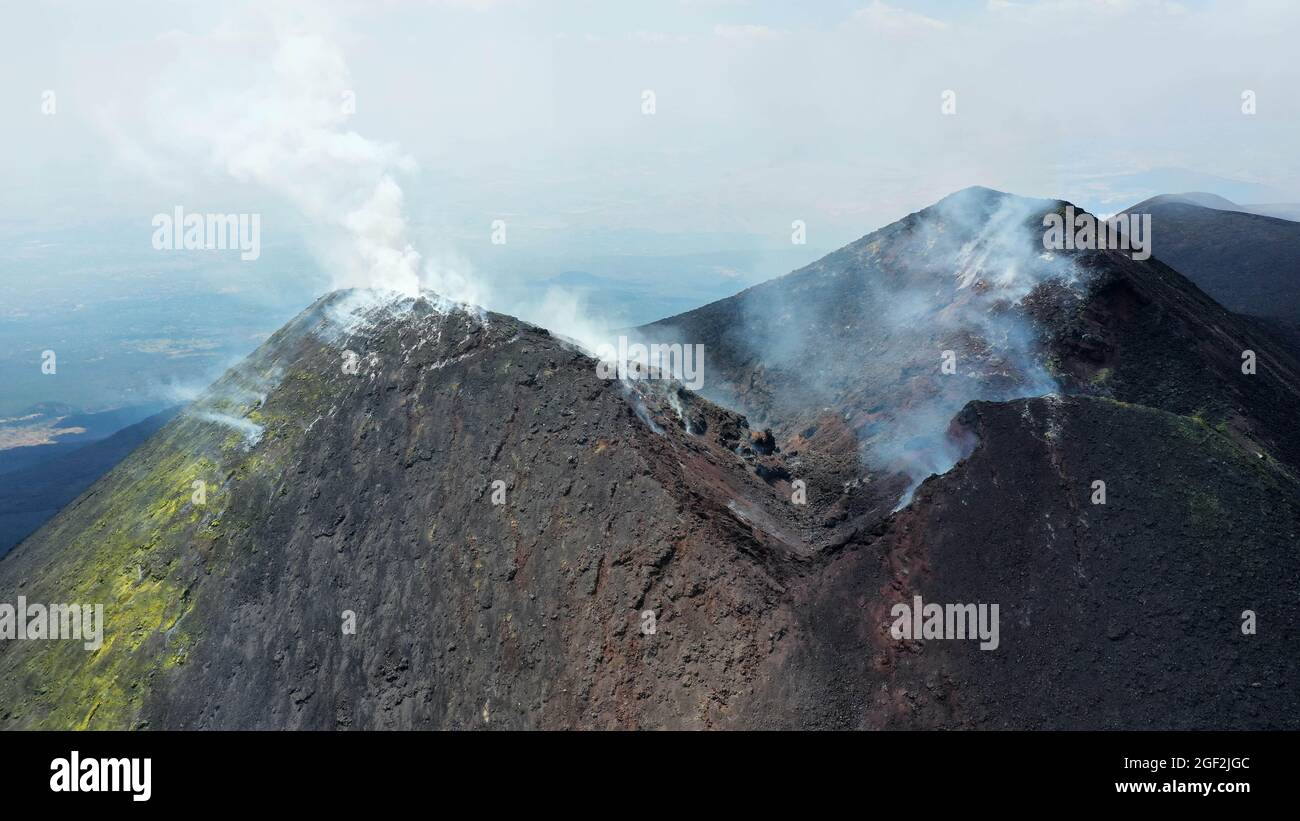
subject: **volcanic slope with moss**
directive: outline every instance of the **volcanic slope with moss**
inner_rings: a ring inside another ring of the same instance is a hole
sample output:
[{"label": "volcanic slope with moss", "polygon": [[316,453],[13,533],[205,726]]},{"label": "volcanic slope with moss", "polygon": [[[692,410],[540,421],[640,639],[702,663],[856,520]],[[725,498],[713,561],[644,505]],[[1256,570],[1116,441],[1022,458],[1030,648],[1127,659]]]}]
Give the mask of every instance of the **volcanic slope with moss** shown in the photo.
[{"label": "volcanic slope with moss", "polygon": [[0,601],[104,603],[107,623],[103,648],[88,653],[79,642],[10,641],[0,645],[0,722],[9,727],[172,728],[566,726],[714,726],[736,721],[782,628],[781,579],[826,538],[758,472],[775,457],[757,451],[743,418],[702,401],[673,383],[601,379],[591,358],[532,325],[427,298],[382,298],[370,292],[339,292],[321,299],[0,564]]},{"label": "volcanic slope with moss", "polygon": [[[605,380],[582,351],[522,321],[438,301],[342,291],[321,299],[0,563],[0,601],[105,603],[104,647],[88,653],[79,642],[0,642],[0,727],[188,728],[763,727],[1296,728],[1300,634],[1295,365],[1259,327],[1242,323],[1168,267],[1106,251],[1042,260],[1031,229],[1045,206],[974,189],[931,214],[906,218],[802,271],[680,321],[681,341],[706,344],[706,391],[773,424],[772,432],[669,381]],[[966,640],[899,641],[890,635],[892,607],[918,594],[933,602],[998,603],[1003,633],[996,651]],[[916,483],[862,461],[862,443],[888,443],[891,424],[919,416],[935,429],[902,442],[903,450],[942,450],[952,462]],[[945,345],[965,364],[945,382],[936,366]],[[872,324],[888,296],[905,314]],[[1256,374],[1241,371],[1243,349],[1259,355]]]}]

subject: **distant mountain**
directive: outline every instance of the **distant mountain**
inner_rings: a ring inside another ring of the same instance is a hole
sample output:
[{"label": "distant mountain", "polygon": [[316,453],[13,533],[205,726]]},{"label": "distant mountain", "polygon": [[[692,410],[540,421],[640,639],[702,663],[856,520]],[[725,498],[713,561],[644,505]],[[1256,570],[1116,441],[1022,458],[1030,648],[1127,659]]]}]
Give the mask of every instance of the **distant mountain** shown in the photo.
[{"label": "distant mountain", "polygon": [[[325,295],[0,562],[0,602],[104,602],[108,629],[98,651],[74,642],[0,642],[0,726],[116,728],[1167,728],[1300,729],[1300,432],[1300,364],[1263,325],[1229,312],[1168,265],[1112,250],[1044,250],[1042,220],[1067,204],[969,188],[786,276],[638,331],[645,341],[705,345],[703,397],[668,379],[607,378],[588,354],[530,324],[438,299],[352,291]],[[999,611],[996,636],[947,635],[944,618],[902,635],[898,610],[919,600],[952,614]],[[1242,371],[1243,351],[1256,353],[1257,372]]]},{"label": "distant mountain", "polygon": [[[1204,192],[1188,192],[1179,194],[1164,194],[1144,200],[1141,206],[1149,206],[1155,204],[1164,205],[1177,203],[1195,205],[1218,210],[1239,212],[1295,221],[1300,220],[1300,204],[1284,203],[1242,204],[1218,195]],[[1128,211],[1134,210],[1140,206],[1135,206]]]},{"label": "distant mountain", "polygon": [[1185,192],[1187,193],[1162,195],[1144,201],[1145,205],[1179,203],[1199,206],[1219,210],[1251,212],[1249,206],[1242,206],[1224,197],[1215,194],[1204,192]]},{"label": "distant mountain", "polygon": [[1166,167],[1078,180],[1071,188],[1081,191],[1087,199],[1076,203],[1095,213],[1112,213],[1127,204],[1141,200],[1160,192],[1209,192],[1233,202],[1278,202],[1285,197],[1284,192],[1270,185],[1237,180],[1175,167]]},{"label": "distant mountain", "polygon": [[128,426],[105,438],[31,466],[0,474],[0,558],[124,458],[175,415],[180,407],[174,407]]},{"label": "distant mountain", "polygon": [[1155,197],[1128,208],[1125,213],[1151,213],[1152,225],[1152,248],[1155,256],[1183,274],[1230,310],[1300,325],[1300,222],[1247,212],[1248,207],[1217,198],[1209,208],[1205,199],[1193,199],[1196,194]]},{"label": "distant mountain", "polygon": [[1300,203],[1264,203],[1241,206],[1236,210],[1244,210],[1251,213],[1294,221],[1300,221]]}]

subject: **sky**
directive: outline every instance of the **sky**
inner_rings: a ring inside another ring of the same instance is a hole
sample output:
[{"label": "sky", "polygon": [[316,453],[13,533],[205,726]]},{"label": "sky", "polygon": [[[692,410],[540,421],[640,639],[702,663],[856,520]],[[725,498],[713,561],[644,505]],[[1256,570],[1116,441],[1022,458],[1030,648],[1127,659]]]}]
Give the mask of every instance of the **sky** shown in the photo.
[{"label": "sky", "polygon": [[[490,303],[511,277],[547,277],[594,256],[664,257],[732,251],[790,251],[793,222],[803,221],[809,250],[829,251],[967,185],[983,185],[1029,196],[1065,198],[1105,214],[1169,190],[1209,190],[1246,202],[1300,201],[1300,60],[1300,9],[1293,2],[1113,0],[1032,2],[662,0],[658,2],[459,0],[372,0],[368,2],[49,2],[6,5],[0,40],[0,97],[7,113],[0,135],[0,236],[34,242],[47,232],[148,251],[152,217],[180,205],[191,211],[260,213],[266,248],[303,244],[335,284],[420,282],[461,298]],[[20,270],[6,265],[0,275],[21,290]],[[1252,92],[1254,114],[1242,111],[1245,92]]]}]

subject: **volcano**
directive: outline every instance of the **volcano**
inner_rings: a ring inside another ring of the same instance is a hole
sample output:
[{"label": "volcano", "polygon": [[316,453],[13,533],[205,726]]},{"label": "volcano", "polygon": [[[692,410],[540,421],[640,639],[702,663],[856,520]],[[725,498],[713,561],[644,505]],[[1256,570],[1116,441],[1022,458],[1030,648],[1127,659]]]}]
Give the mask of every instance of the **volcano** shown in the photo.
[{"label": "volcano", "polygon": [[[575,344],[519,320],[439,299],[343,290],[321,298],[0,563],[0,601],[105,603],[104,645],[38,640],[0,642],[0,726],[122,728],[1296,728],[1300,439],[1290,423],[1300,406],[1300,365],[1268,327],[1229,312],[1168,265],[1111,251],[1048,252],[1041,244],[1043,217],[1069,205],[969,188],[779,279],[634,332],[645,341],[705,345],[705,387],[697,394],[651,370],[625,380],[601,378],[596,361]],[[898,606],[918,602],[999,606],[995,648],[948,634],[894,635]]]}]

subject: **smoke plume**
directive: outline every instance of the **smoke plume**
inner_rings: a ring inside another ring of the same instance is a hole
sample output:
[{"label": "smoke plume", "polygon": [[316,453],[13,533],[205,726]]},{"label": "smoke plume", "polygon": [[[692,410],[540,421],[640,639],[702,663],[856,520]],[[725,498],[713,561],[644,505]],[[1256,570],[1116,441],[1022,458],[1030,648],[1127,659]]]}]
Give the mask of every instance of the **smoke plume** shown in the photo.
[{"label": "smoke plume", "polygon": [[[148,130],[132,153],[152,158],[151,172],[190,178],[195,172],[270,196],[270,202],[288,204],[306,226],[308,240],[335,288],[362,287],[414,296],[427,287],[456,302],[483,300],[464,266],[431,265],[411,243],[401,176],[415,170],[414,161],[397,146],[365,137],[351,127],[358,103],[353,78],[341,51],[324,33],[296,31],[270,21],[266,33],[233,35],[223,30],[204,35],[176,33],[167,36],[176,44],[176,59],[160,73],[145,105]],[[193,211],[211,210],[211,203],[187,203]]]}]

